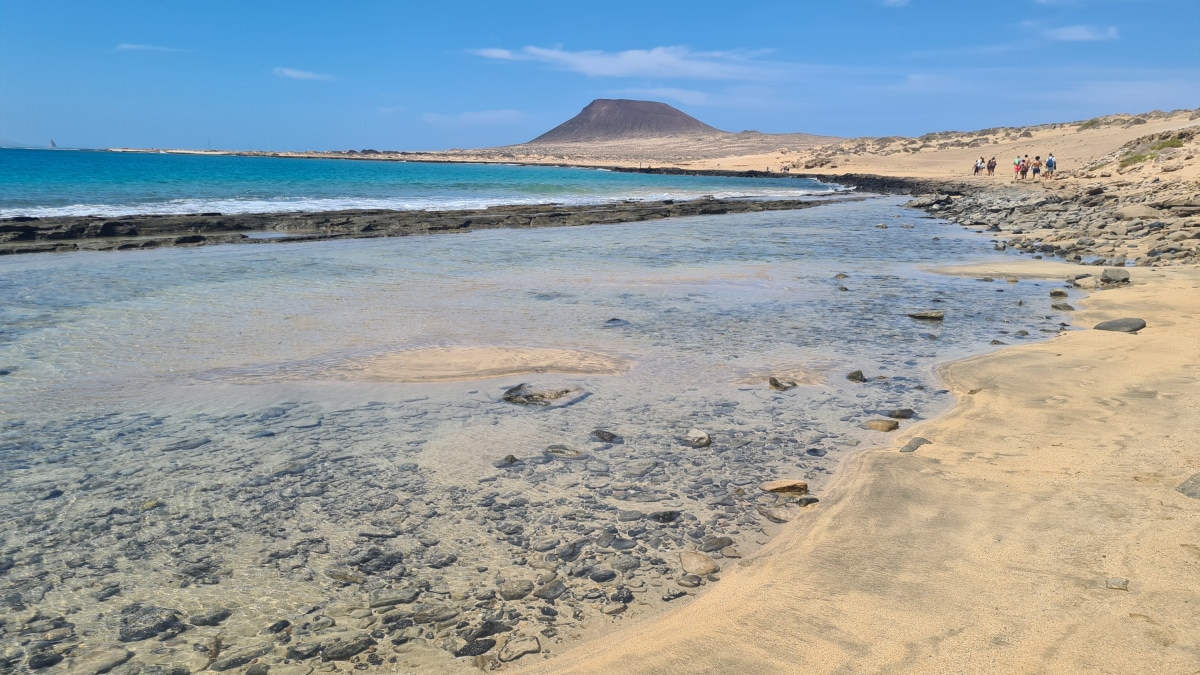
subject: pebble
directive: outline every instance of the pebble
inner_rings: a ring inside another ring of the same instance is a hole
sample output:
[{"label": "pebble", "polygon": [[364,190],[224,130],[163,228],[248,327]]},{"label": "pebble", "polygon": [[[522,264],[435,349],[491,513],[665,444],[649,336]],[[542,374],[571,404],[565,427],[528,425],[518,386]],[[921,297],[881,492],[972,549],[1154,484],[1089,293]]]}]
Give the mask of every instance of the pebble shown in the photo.
[{"label": "pebble", "polygon": [[889,432],[894,431],[899,428],[899,422],[892,419],[873,419],[866,422],[861,425],[864,429],[882,432]]}]

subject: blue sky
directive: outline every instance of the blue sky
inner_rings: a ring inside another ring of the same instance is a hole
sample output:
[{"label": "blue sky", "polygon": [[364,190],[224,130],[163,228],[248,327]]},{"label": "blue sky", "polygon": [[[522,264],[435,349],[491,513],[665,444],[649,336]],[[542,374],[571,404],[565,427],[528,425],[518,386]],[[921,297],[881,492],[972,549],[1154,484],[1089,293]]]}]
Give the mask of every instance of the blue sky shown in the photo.
[{"label": "blue sky", "polygon": [[1200,107],[1200,0],[877,0],[716,2],[659,0],[585,2],[378,2],[365,0],[264,2],[0,0],[0,143],[58,145],[263,149],[439,149],[509,144],[529,140],[575,114],[595,97],[663,100],[720,129],[858,136],[915,135],[931,131],[1078,120],[1109,113]]}]

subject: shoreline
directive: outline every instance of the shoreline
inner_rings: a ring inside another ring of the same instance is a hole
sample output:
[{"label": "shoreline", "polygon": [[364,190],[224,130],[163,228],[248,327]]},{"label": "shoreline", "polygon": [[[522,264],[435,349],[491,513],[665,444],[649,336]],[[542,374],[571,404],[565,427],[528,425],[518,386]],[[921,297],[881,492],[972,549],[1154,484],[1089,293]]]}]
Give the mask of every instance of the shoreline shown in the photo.
[{"label": "shoreline", "polygon": [[[1136,271],[1132,285],[1091,293],[1072,320],[1077,330],[1035,343],[939,365],[938,377],[958,398],[951,409],[841,463],[819,506],[791,523],[764,548],[691,603],[625,627],[522,672],[544,673],[643,672],[649,673],[930,670],[969,671],[988,669],[1067,672],[1126,671],[1188,672],[1200,650],[1195,613],[1200,597],[1190,580],[1200,552],[1200,461],[1185,451],[1200,426],[1189,413],[1200,396],[1200,383],[1185,346],[1200,337],[1200,299],[1185,290],[1200,287],[1200,271],[1194,268]],[[951,273],[1035,274],[1039,263],[1029,260],[968,266]],[[1140,315],[1150,324],[1139,334],[1086,330],[1100,320]],[[899,448],[916,437],[931,441],[909,453]],[[1055,275],[1062,264],[1044,263]]]}]

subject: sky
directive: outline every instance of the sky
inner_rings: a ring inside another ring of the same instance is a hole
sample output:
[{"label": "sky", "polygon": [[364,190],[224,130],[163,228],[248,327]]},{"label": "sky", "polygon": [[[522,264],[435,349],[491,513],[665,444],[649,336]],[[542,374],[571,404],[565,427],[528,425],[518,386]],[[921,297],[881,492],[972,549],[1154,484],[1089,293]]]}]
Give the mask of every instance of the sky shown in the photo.
[{"label": "sky", "polygon": [[505,145],[527,141],[572,117],[596,97],[664,101],[713,126],[729,131],[800,132],[851,137],[899,135],[1081,120],[1112,113],[1200,107],[1200,0],[759,0],[732,2],[656,0],[550,1],[246,1],[0,0],[0,145],[83,147],[143,147],[286,150],[360,149],[429,150]]}]

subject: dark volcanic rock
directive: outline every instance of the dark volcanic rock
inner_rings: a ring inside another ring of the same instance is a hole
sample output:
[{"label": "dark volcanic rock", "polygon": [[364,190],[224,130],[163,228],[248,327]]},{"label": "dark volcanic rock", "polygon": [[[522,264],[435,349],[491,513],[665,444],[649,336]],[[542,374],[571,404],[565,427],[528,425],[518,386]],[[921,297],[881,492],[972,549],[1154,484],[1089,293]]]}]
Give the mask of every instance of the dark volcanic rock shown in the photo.
[{"label": "dark volcanic rock", "polygon": [[271,643],[265,643],[256,646],[239,649],[230,652],[213,662],[209,667],[209,669],[220,672],[233,669],[242,666],[259,657],[269,653],[275,646]]},{"label": "dark volcanic rock", "polygon": [[350,639],[337,640],[324,646],[322,650],[322,659],[326,661],[337,661],[349,659],[376,644],[376,641],[366,634]]},{"label": "dark volcanic rock", "polygon": [[193,616],[189,618],[189,623],[195,626],[214,626],[219,624],[232,615],[232,610],[225,608],[221,608],[204,614]]},{"label": "dark volcanic rock", "polygon": [[705,124],[667,104],[651,101],[596,99],[583,109],[578,115],[531,141],[530,144],[547,143],[580,142],[629,138],[645,138],[703,134],[721,134],[720,130]]},{"label": "dark volcanic rock", "polygon": [[123,642],[137,641],[151,638],[163,633],[175,633],[182,632],[186,627],[180,620],[180,613],[176,610],[152,606],[143,606],[139,604],[135,604],[126,607],[121,612],[119,639]]},{"label": "dark volcanic rock", "polygon": [[1146,321],[1136,318],[1124,318],[1102,322],[1094,326],[1094,330],[1122,332],[1134,333],[1146,327]]}]

